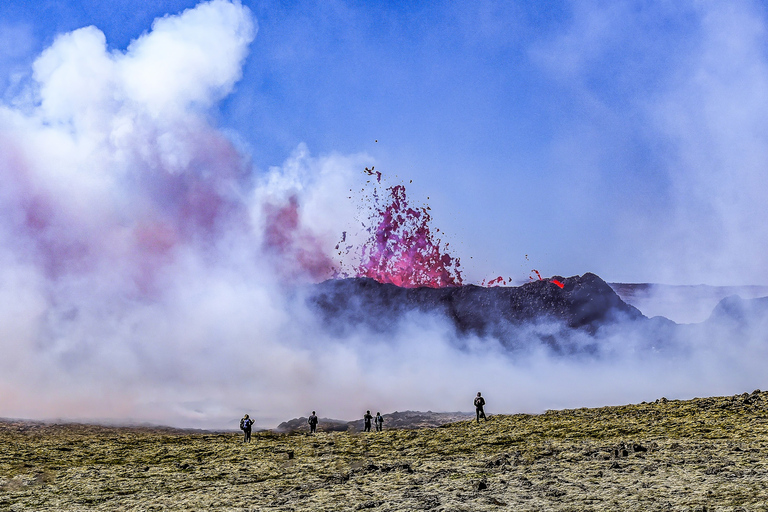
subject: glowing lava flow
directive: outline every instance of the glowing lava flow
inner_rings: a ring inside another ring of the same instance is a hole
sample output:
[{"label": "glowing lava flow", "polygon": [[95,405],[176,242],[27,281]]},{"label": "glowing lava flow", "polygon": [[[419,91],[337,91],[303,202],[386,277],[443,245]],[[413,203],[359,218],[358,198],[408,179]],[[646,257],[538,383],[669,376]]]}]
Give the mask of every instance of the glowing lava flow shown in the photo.
[{"label": "glowing lava flow", "polygon": [[[553,278],[551,279],[547,279],[546,281],[550,282],[562,289],[564,288],[564,284],[558,280]],[[541,276],[541,274],[536,269],[532,269],[532,273],[533,272],[538,276],[538,280],[544,280]],[[533,280],[533,277],[529,277],[529,279]]]},{"label": "glowing lava flow", "polygon": [[[459,258],[452,257],[448,252],[448,243],[442,245],[442,241],[433,234],[430,227],[431,217],[428,207],[413,207],[408,203],[405,187],[401,185],[386,188],[380,199],[378,190],[374,190],[371,197],[373,201],[373,213],[363,225],[369,236],[360,249],[360,263],[354,267],[353,273],[358,277],[370,277],[382,283],[389,283],[406,288],[429,287],[433,288],[459,286],[463,285]],[[381,172],[365,168],[366,175],[375,176],[377,184],[381,182]]]}]

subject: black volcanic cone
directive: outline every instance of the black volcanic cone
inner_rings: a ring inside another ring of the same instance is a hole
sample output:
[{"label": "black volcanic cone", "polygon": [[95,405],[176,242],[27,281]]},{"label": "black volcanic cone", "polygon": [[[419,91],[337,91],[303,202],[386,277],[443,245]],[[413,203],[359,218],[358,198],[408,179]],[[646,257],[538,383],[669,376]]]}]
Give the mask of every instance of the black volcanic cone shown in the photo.
[{"label": "black volcanic cone", "polygon": [[633,320],[645,318],[636,308],[623,302],[607,283],[593,273],[566,278],[554,277],[565,285],[562,289],[548,280],[534,281],[518,287],[494,287],[488,288],[471,285],[443,288],[403,288],[390,284],[383,284],[368,278],[334,279],[315,285],[307,301],[322,317],[326,326],[332,330],[341,333],[352,327],[364,325],[375,331],[386,331],[393,328],[401,317],[411,311],[441,314],[451,320],[459,333],[496,336],[503,339],[506,328],[539,321],[556,321],[570,328],[583,330],[592,334],[602,325],[620,320]]}]

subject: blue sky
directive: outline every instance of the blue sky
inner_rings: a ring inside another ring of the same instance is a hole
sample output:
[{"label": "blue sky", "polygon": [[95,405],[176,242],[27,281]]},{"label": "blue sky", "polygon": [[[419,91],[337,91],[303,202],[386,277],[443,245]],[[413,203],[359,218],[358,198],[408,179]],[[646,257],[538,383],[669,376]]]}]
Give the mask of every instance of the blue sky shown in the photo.
[{"label": "blue sky", "polygon": [[[312,155],[359,155],[394,179],[413,180],[408,191],[414,200],[430,203],[436,222],[463,263],[470,281],[502,275],[523,280],[534,267],[546,275],[572,275],[592,271],[611,281],[728,284],[767,284],[765,247],[768,242],[762,191],[767,189],[768,66],[765,4],[757,2],[492,2],[244,2],[259,26],[234,91],[211,109],[213,122],[233,137],[252,158],[255,174],[282,164],[302,142]],[[196,6],[194,1],[8,1],[0,5],[0,83],[6,103],[18,95],[33,60],[61,34],[93,24],[105,34],[109,50],[124,51],[130,42],[151,29],[153,19]]]}]

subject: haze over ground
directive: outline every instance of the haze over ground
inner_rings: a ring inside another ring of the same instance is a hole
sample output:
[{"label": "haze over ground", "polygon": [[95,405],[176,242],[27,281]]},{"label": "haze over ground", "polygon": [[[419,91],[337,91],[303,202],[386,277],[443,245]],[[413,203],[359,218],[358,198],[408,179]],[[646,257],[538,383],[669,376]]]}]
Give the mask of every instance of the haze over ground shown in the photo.
[{"label": "haze over ground", "polygon": [[0,319],[2,416],[124,418],[210,426],[225,425],[249,410],[267,424],[318,409],[324,415],[349,418],[368,408],[460,410],[477,389],[497,390],[498,410],[533,410],[570,405],[600,405],[667,395],[730,394],[761,386],[762,337],[747,339],[748,348],[735,351],[729,339],[705,340],[684,360],[640,360],[630,350],[611,361],[562,361],[538,353],[521,362],[499,357],[492,340],[480,340],[470,353],[454,351],[446,327],[433,318],[416,318],[393,340],[325,339],[287,298],[286,289],[326,277],[340,234],[357,226],[366,165],[385,172],[389,184],[407,183],[410,199],[429,203],[435,224],[461,261],[467,283],[503,276],[524,282],[534,267],[546,276],[596,273],[607,281],[726,285],[767,285],[765,203],[767,150],[768,68],[765,4],[598,2],[428,3],[406,8],[371,2],[213,2],[73,2],[36,5],[14,0],[0,5],[0,179]]}]

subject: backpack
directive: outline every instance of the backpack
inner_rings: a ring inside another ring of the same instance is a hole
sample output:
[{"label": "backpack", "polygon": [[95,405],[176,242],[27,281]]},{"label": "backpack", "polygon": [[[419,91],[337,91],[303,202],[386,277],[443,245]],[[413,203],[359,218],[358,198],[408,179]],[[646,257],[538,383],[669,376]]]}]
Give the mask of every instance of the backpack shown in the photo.
[{"label": "backpack", "polygon": [[240,425],[240,429],[245,431],[246,430],[249,428],[250,428],[251,424],[252,423],[250,419],[241,419]]}]

